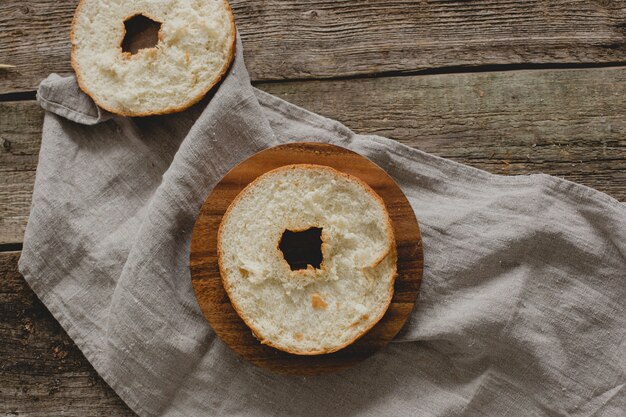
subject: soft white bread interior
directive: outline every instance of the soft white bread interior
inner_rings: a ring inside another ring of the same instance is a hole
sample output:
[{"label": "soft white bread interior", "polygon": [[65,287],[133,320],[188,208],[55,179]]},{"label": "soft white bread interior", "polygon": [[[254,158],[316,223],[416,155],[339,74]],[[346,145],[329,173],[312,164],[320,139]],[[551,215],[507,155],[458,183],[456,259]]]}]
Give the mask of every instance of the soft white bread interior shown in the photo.
[{"label": "soft white bread interior", "polygon": [[[80,87],[101,107],[111,112],[127,116],[140,116],[169,113],[185,109],[199,100],[219,81],[228,68],[234,54],[235,42],[235,31],[233,15],[228,4],[223,0],[81,0],[74,17],[71,33],[71,59]],[[125,34],[125,21],[137,15],[142,15],[161,24],[157,47],[142,49],[135,54],[122,51],[122,44]]]},{"label": "soft white bread interior", "polygon": [[[220,270],[226,290],[237,312],[261,342],[291,353],[309,355],[333,352],[349,345],[365,333],[381,319],[390,304],[396,272],[396,249],[392,225],[383,201],[368,185],[356,178],[327,167],[312,165],[290,165],[266,173],[247,186],[232,203],[222,219],[218,235],[218,249]],[[292,270],[279,246],[285,231],[303,231],[312,228],[321,228],[321,248],[323,259],[318,269],[310,265],[304,269]]]}]

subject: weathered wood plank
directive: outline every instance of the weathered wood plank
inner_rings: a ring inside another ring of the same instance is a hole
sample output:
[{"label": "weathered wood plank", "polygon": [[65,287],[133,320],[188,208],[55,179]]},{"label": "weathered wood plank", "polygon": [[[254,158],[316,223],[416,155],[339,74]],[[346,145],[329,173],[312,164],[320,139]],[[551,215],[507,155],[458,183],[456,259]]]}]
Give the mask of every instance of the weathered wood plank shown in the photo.
[{"label": "weathered wood plank", "polygon": [[[520,71],[322,81],[306,81],[259,84],[260,88],[314,111],[338,119],[357,132],[379,134],[393,138],[410,146],[499,174],[519,174],[543,172],[563,177],[604,191],[622,201],[626,199],[626,68]],[[42,113],[34,102],[0,103],[0,140],[12,145],[0,148],[0,243],[21,242],[27,218],[41,131]]]},{"label": "weathered wood plank", "polygon": [[[430,0],[426,1],[384,0],[329,1],[325,0],[231,0],[236,20],[244,42],[248,67],[254,80],[321,78],[388,72],[402,72],[447,67],[507,64],[576,63],[613,63],[626,61],[626,4],[625,0],[609,1],[585,0],[478,0],[470,2],[459,0]],[[0,94],[33,90],[42,78],[52,72],[67,73],[71,71],[69,64],[69,26],[77,0],[3,0],[0,4],[0,63],[17,67],[0,70]]]},{"label": "weathered wood plank", "polygon": [[43,122],[43,111],[31,102],[26,101],[24,102],[0,102],[0,144],[2,151],[0,154],[0,172],[30,169],[36,165],[39,151],[42,122]]},{"label": "weathered wood plank", "polygon": [[396,139],[410,146],[499,174],[524,174],[542,172],[562,177],[603,191],[623,202],[626,198],[626,67],[618,68],[583,70],[543,70],[381,78],[333,81],[290,82],[261,86],[273,94],[313,111],[341,121],[358,132],[378,134]]},{"label": "weathered wood plank", "polygon": [[7,416],[57,417],[61,415],[71,417],[96,416],[131,416],[135,415],[102,380],[45,307],[37,298],[17,271],[18,252],[0,254],[0,414]]},{"label": "weathered wood plank", "polygon": [[31,169],[26,171],[14,171],[4,172],[0,171],[0,244],[9,243],[18,243],[22,241],[22,237],[24,233],[29,214],[35,177],[35,171]]},{"label": "weathered wood plank", "polygon": [[43,118],[43,112],[34,102],[0,102],[0,244],[21,242],[29,212],[37,162],[41,139],[41,133]]}]

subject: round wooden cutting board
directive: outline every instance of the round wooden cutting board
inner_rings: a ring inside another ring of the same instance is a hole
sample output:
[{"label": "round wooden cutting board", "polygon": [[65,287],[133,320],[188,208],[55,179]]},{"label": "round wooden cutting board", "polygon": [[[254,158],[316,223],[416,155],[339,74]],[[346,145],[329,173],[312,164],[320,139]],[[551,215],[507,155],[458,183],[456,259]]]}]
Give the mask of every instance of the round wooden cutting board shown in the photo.
[{"label": "round wooden cutting board", "polygon": [[[334,145],[315,143],[293,143],[279,146],[260,152],[236,166],[217,185],[203,204],[194,227],[191,244],[190,265],[193,288],[202,312],[219,337],[236,352],[254,364],[282,373],[308,375],[332,372],[354,365],[371,355],[392,340],[400,330],[412,311],[418,295],[423,269],[423,257],[420,230],[412,209],[400,188],[382,169],[367,159],[349,150]],[[278,167],[300,163],[326,165],[359,178],[369,184],[383,199],[392,220],[398,249],[397,275],[392,301],[385,315],[369,332],[349,346],[331,354],[308,356],[290,354],[260,343],[236,313],[222,284],[217,257],[217,231],[223,215],[235,197],[251,182],[259,176]]]}]

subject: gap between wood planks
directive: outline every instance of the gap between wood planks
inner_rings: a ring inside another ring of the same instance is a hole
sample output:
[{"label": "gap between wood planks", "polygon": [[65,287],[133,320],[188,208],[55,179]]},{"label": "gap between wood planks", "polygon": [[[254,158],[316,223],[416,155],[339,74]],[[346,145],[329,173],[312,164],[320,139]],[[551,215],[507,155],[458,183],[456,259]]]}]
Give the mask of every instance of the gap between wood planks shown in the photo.
[{"label": "gap between wood planks", "polygon": [[[277,80],[263,80],[261,79],[252,81],[252,85],[263,84],[276,84],[290,82],[339,81],[358,79],[399,77],[423,75],[435,75],[472,73],[487,72],[501,72],[527,70],[555,70],[605,68],[626,66],[626,61],[618,61],[607,63],[532,63],[510,64],[500,64],[469,66],[452,66],[420,70],[392,71],[375,72],[366,74],[357,74],[346,76],[307,78],[293,78]],[[20,92],[0,94],[0,102],[13,101],[23,101],[36,99],[36,91],[29,91],[25,92]]]},{"label": "gap between wood planks", "polygon": [[0,252],[21,252],[23,245],[22,243],[6,243],[4,244],[0,244]]}]

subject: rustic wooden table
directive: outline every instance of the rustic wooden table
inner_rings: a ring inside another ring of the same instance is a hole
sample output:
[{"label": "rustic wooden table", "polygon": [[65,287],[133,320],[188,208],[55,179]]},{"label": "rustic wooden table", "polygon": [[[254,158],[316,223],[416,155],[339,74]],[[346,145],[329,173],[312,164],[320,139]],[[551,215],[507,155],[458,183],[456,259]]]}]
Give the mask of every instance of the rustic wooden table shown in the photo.
[{"label": "rustic wooden table", "polygon": [[[499,174],[548,173],[594,187],[626,202],[626,67],[626,0],[424,0],[418,1],[384,0],[327,1],[313,0],[231,0],[243,43],[248,67],[257,87],[314,111],[338,119],[358,132],[381,134],[417,148]],[[27,416],[129,416],[134,415],[97,374],[21,278],[16,266],[27,219],[37,164],[43,115],[33,98],[39,81],[52,72],[70,74],[68,29],[77,0],[1,0],[0,5],[0,64],[14,64],[15,68],[0,69],[0,327],[0,414]]]}]

